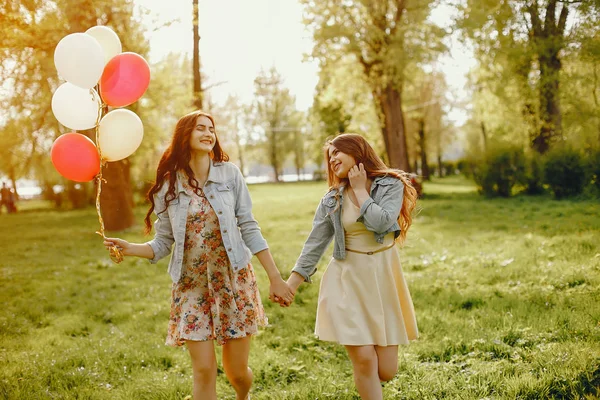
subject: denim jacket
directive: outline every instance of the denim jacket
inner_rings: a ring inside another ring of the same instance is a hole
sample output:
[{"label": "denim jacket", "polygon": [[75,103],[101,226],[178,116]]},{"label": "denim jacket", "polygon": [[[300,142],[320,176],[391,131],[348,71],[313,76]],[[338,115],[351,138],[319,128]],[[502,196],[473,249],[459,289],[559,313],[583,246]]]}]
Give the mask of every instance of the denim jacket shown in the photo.
[{"label": "denim jacket", "polygon": [[[268,248],[267,243],[261,233],[257,222],[252,215],[252,204],[248,189],[241,173],[236,165],[228,162],[211,162],[208,178],[203,189],[207,199],[218,217],[223,243],[233,270],[237,271],[247,266],[253,255]],[[176,185],[176,198],[170,202],[165,212],[165,196],[168,189],[168,182],[165,183],[154,197],[156,214],[158,218],[154,225],[156,233],[154,239],[148,242],[154,253],[154,257],[150,262],[155,263],[169,254],[174,243],[175,245],[168,269],[173,282],[178,282],[181,276],[188,208],[191,198],[185,191],[178,174]]]},{"label": "denim jacket", "polygon": [[[344,187],[340,187],[339,191],[335,189],[329,191],[321,200],[317,208],[313,222],[313,227],[305,243],[301,254],[292,271],[297,273],[304,277],[305,281],[311,282],[310,278],[316,271],[316,265],[331,242],[334,238],[334,245],[333,258],[341,260],[346,259],[345,234],[341,221]],[[388,176],[382,176],[374,179],[370,191],[370,196],[360,208],[360,215],[356,222],[362,222],[368,230],[374,232],[375,240],[379,243],[383,243],[385,235],[394,231],[396,239],[400,234],[400,227],[397,220],[400,214],[404,191],[404,185],[400,179]]]}]

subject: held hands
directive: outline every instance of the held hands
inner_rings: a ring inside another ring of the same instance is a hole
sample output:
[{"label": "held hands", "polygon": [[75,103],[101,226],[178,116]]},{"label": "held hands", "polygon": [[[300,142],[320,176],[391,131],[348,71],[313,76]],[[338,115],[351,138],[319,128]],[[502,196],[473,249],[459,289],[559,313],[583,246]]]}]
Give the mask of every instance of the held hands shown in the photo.
[{"label": "held hands", "polygon": [[295,293],[281,277],[271,282],[270,287],[269,299],[274,302],[279,303],[281,307],[289,307],[294,299]]},{"label": "held hands", "polygon": [[352,189],[356,190],[365,189],[367,184],[367,174],[363,164],[362,163],[353,166],[349,171],[348,176],[349,182]]}]

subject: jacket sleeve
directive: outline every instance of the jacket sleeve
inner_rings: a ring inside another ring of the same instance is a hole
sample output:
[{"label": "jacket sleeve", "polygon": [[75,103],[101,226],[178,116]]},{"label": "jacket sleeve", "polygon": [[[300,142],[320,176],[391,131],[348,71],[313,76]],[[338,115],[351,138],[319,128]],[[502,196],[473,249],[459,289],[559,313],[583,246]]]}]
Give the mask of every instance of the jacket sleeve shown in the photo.
[{"label": "jacket sleeve", "polygon": [[236,165],[235,170],[235,215],[237,219],[237,224],[240,230],[243,241],[253,254],[257,253],[268,248],[268,244],[262,235],[259,225],[252,213],[252,202],[248,188],[241,172]]},{"label": "jacket sleeve", "polygon": [[316,211],[313,221],[312,229],[307,239],[304,244],[302,251],[292,271],[298,273],[304,278],[306,282],[312,282],[310,277],[316,272],[316,266],[322,256],[334,237],[334,230],[332,218],[326,214],[326,209],[321,201]]},{"label": "jacket sleeve", "polygon": [[404,184],[398,179],[393,184],[379,187],[378,190],[387,189],[378,204],[370,196],[362,205],[360,211],[360,216],[357,221],[364,223],[367,229],[374,232],[386,232],[396,223],[400,213],[403,201],[404,189]]},{"label": "jacket sleeve", "polygon": [[[151,247],[154,253],[154,258],[150,260],[150,263],[154,264],[171,253],[172,246],[174,242],[174,237],[172,228],[168,213],[168,210],[165,209],[165,204],[164,197],[167,190],[162,190],[154,195],[155,207],[155,214],[157,215],[157,219],[154,224],[155,234],[154,239],[146,243]],[[169,186],[166,183],[163,187]]]}]

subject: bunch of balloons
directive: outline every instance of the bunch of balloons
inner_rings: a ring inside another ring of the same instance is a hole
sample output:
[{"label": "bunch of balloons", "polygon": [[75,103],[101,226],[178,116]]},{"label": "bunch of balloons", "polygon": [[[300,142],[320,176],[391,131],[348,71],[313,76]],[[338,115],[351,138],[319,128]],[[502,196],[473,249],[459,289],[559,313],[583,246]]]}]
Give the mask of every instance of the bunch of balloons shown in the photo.
[{"label": "bunch of balloons", "polygon": [[[54,141],[51,152],[51,160],[57,171],[66,178],[78,182],[91,181],[100,174],[102,165],[107,162],[117,161],[128,157],[140,146],[143,136],[143,125],[141,120],[134,112],[121,108],[136,102],[147,90],[150,80],[150,69],[145,59],[136,53],[122,51],[120,39],[114,31],[105,26],[95,26],[82,33],[69,34],[59,41],[54,54],[54,60],[59,76],[66,81],[59,86],[53,95],[51,104],[53,113],[60,124],[73,131],[62,135]],[[83,135],[74,131],[96,128],[96,143]],[[107,106],[114,108],[102,117],[102,110]]]}]

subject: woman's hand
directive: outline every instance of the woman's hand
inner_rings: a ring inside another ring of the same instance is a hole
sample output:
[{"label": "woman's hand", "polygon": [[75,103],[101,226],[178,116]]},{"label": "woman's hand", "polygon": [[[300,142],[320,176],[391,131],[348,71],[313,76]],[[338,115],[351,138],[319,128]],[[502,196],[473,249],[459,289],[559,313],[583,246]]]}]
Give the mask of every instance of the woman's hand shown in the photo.
[{"label": "woman's hand", "polygon": [[367,180],[367,174],[363,164],[361,162],[359,165],[355,165],[349,170],[348,175],[349,182],[351,187],[355,190],[359,190],[363,189],[366,190]]},{"label": "woman's hand", "polygon": [[294,298],[294,294],[291,289],[281,277],[272,281],[270,285],[270,291],[269,298],[270,300],[279,303],[283,307],[287,307],[293,302]]},{"label": "woman's hand", "polygon": [[109,250],[111,246],[115,246],[121,250],[124,256],[133,255],[132,252],[133,244],[132,244],[125,240],[117,238],[105,238],[104,242],[103,243],[105,247]]}]

